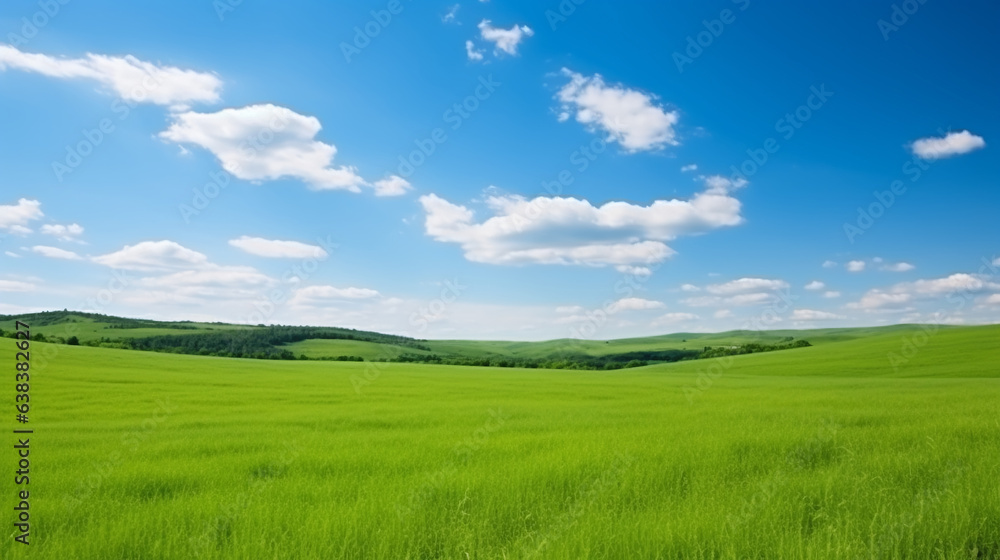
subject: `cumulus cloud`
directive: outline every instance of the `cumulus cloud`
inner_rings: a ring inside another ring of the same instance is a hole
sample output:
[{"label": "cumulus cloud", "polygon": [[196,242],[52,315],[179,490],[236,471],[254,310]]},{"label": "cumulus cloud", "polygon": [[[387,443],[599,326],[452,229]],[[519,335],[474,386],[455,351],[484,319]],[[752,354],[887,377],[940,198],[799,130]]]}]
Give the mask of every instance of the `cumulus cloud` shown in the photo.
[{"label": "cumulus cloud", "polygon": [[559,90],[557,97],[562,104],[562,121],[574,114],[577,121],[592,130],[605,132],[609,141],[617,142],[626,150],[630,152],[657,150],[667,145],[677,145],[675,126],[680,118],[676,111],[667,111],[657,104],[653,96],[619,85],[607,85],[601,75],[584,76],[563,67],[562,73],[570,79],[569,83]]},{"label": "cumulus cloud", "polygon": [[634,276],[650,276],[653,272],[651,268],[642,266],[618,265],[614,268],[622,274]]},{"label": "cumulus cloud", "polygon": [[457,23],[457,14],[460,8],[460,4],[451,5],[442,17],[442,21],[446,23]]},{"label": "cumulus cloud", "polygon": [[31,283],[20,281],[4,280],[0,279],[0,291],[5,292],[27,292],[35,290],[35,285]]},{"label": "cumulus cloud", "polygon": [[148,103],[183,108],[192,103],[213,103],[218,101],[222,84],[221,80],[213,74],[159,65],[139,60],[133,56],[108,56],[87,53],[83,58],[58,58],[41,54],[26,53],[8,45],[0,45],[0,70],[12,69],[36,73],[59,79],[87,79],[95,81],[124,100],[136,103]]},{"label": "cumulus cloud", "polygon": [[175,242],[167,240],[142,242],[132,246],[127,245],[121,250],[101,256],[93,257],[93,261],[109,267],[126,270],[145,271],[164,271],[196,268],[208,265],[208,259],[204,254],[186,248]]},{"label": "cumulus cloud", "polygon": [[910,271],[915,269],[915,266],[909,263],[903,262],[898,262],[900,263],[888,264],[881,267],[882,270],[894,272],[905,272]]},{"label": "cumulus cloud", "polygon": [[21,234],[31,233],[31,229],[27,227],[31,221],[41,219],[44,215],[40,208],[41,205],[39,201],[20,198],[16,204],[10,205],[0,205],[0,228],[10,233]]},{"label": "cumulus cloud", "polygon": [[849,308],[869,311],[887,309],[896,309],[904,307],[916,301],[939,298],[953,294],[970,294],[979,293],[991,289],[1000,289],[1000,284],[992,283],[982,276],[963,273],[957,273],[946,277],[933,279],[923,279],[912,282],[899,283],[887,289],[872,289],[865,293],[859,301],[848,304]]},{"label": "cumulus cloud", "polygon": [[825,291],[822,297],[830,299],[837,298],[841,296],[841,293],[838,291]]},{"label": "cumulus cloud", "polygon": [[788,283],[782,280],[748,277],[726,282],[705,286],[704,291],[710,295],[692,297],[681,300],[683,304],[694,307],[745,306],[764,304],[774,302],[778,297],[775,292],[786,290],[790,287]]},{"label": "cumulus cloud", "polygon": [[523,40],[534,35],[533,30],[526,26],[516,24],[509,29],[493,27],[490,20],[483,19],[478,25],[482,39],[495,44],[495,52],[503,52],[509,55],[516,55],[518,47]]},{"label": "cumulus cloud", "polygon": [[71,251],[65,250],[59,248],[39,245],[40,246],[34,246],[30,249],[36,253],[49,258],[68,260],[81,260],[81,257],[77,254]]},{"label": "cumulus cloud", "polygon": [[658,317],[651,322],[651,326],[667,326],[701,319],[698,315],[690,313],[678,312],[673,312],[662,315]]},{"label": "cumulus cloud", "polygon": [[340,288],[332,286],[307,286],[295,291],[289,303],[296,306],[309,306],[320,305],[334,301],[355,300],[368,300],[379,297],[380,293],[373,289],[353,287]]},{"label": "cumulus cloud", "polygon": [[743,294],[764,291],[769,291],[780,290],[789,288],[789,284],[783,280],[779,280],[759,278],[741,278],[729,282],[711,285],[705,288],[707,292],[716,295],[726,295]]},{"label": "cumulus cloud", "polygon": [[480,61],[484,59],[484,54],[482,50],[478,50],[475,46],[474,42],[468,39],[465,43],[466,54],[468,59],[474,61]]},{"label": "cumulus cloud", "polygon": [[740,202],[727,194],[703,192],[688,200],[658,200],[646,207],[625,202],[609,202],[600,206],[576,198],[538,197],[530,200],[519,196],[492,196],[485,202],[494,215],[479,224],[475,220],[473,211],[432,194],[419,198],[426,215],[425,232],[437,241],[460,244],[469,261],[506,265],[547,264],[606,266],[644,266],[663,261],[675,253],[665,242],[684,235],[694,235],[742,223]]},{"label": "cumulus cloud", "polygon": [[943,137],[931,137],[920,139],[912,143],[911,148],[915,155],[924,159],[941,159],[963,154],[985,147],[985,142],[983,138],[973,134],[966,130],[949,133]]},{"label": "cumulus cloud", "polygon": [[795,321],[819,321],[843,319],[845,318],[843,316],[833,313],[824,311],[807,309],[795,309],[792,314],[791,319]]},{"label": "cumulus cloud", "polygon": [[688,164],[690,165],[685,165],[680,168],[681,173],[682,172],[689,172],[694,171],[698,169],[698,166],[695,164]]},{"label": "cumulus cloud", "polygon": [[850,272],[859,272],[864,271],[866,267],[866,262],[859,260],[852,260],[845,264],[846,270]]},{"label": "cumulus cloud", "polygon": [[657,301],[634,297],[628,297],[617,300],[608,306],[609,312],[616,313],[623,311],[636,310],[642,310],[657,309],[665,307],[664,303]]},{"label": "cumulus cloud", "polygon": [[74,241],[84,232],[84,228],[78,224],[72,224],[67,225],[57,224],[46,224],[41,227],[41,233],[54,236],[59,240],[66,241]]},{"label": "cumulus cloud", "polygon": [[294,241],[270,240],[256,237],[242,236],[229,241],[230,245],[250,254],[270,258],[294,258],[298,259],[315,258],[323,259],[329,255],[322,247]]},{"label": "cumulus cloud", "polygon": [[825,288],[825,284],[820,281],[815,280],[808,283],[805,287],[806,290],[816,291],[821,290]]},{"label": "cumulus cloud", "polygon": [[301,180],[314,190],[342,189],[358,193],[365,182],[351,166],[334,167],[332,163],[337,151],[335,146],[315,140],[322,127],[317,118],[296,113],[288,108],[267,104],[234,108],[229,108],[213,113],[186,112],[173,115],[174,120],[167,130],[160,133],[161,138],[181,144],[194,144],[208,150],[218,158],[224,169],[240,179],[258,181],[294,178]]},{"label": "cumulus cloud", "polygon": [[838,264],[834,261],[830,260],[826,260],[822,265],[823,268],[835,268]]},{"label": "cumulus cloud", "polygon": [[412,185],[405,179],[397,175],[392,175],[384,179],[375,182],[373,186],[376,196],[381,197],[387,197],[402,196],[408,191],[412,189]]}]

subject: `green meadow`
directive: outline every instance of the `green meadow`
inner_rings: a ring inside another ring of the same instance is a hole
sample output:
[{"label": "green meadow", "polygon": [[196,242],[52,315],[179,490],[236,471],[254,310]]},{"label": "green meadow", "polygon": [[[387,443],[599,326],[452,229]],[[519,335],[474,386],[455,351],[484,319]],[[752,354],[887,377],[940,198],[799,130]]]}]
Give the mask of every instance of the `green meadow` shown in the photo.
[{"label": "green meadow", "polygon": [[[33,343],[31,376],[31,544],[26,547],[6,538],[0,546],[0,558],[129,560],[136,559],[724,559],[998,559],[1000,549],[1000,326],[950,328],[908,327],[772,332],[765,336],[806,338],[813,347],[609,371],[540,370],[394,363],[252,360]],[[591,353],[740,342],[739,332],[587,343]],[[467,351],[542,352],[528,343],[428,341],[436,352],[447,346]],[[7,452],[0,458],[9,476],[4,498],[11,526],[15,501],[13,435],[8,434]],[[299,341],[301,352],[340,352],[323,347],[353,341]],[[14,363],[14,340],[0,337],[5,363]],[[13,381],[3,389],[6,402],[14,403]],[[367,342],[354,351],[387,351]],[[7,426],[16,426],[11,406]]]}]

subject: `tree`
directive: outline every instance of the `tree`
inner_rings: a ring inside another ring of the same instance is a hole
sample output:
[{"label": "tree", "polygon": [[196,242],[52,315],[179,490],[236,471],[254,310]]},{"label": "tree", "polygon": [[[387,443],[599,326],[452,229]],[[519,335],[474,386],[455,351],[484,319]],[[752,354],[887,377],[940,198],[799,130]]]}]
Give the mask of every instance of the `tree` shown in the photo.
[{"label": "tree", "polygon": [[79,340],[77,336],[71,336],[66,340],[66,344],[69,345],[79,345]]}]

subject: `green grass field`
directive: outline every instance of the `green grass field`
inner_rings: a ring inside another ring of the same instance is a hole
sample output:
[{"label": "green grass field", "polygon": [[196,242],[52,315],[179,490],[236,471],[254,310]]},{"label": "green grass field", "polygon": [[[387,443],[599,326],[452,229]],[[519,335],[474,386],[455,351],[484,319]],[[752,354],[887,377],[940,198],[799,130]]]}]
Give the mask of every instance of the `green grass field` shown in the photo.
[{"label": "green grass field", "polygon": [[[1000,326],[925,331],[917,326],[860,332],[795,334],[816,344],[810,348],[603,372],[362,363],[243,360],[43,344],[33,345],[31,388],[31,546],[25,547],[8,538],[0,546],[0,557],[42,559],[225,559],[650,558],[873,558],[1000,559]],[[6,363],[13,363],[14,340],[0,339]],[[2,458],[8,473],[17,469],[12,448]],[[15,488],[10,479],[6,501],[11,520]],[[3,397],[14,402],[12,382]],[[891,352],[906,358],[892,366]]]}]

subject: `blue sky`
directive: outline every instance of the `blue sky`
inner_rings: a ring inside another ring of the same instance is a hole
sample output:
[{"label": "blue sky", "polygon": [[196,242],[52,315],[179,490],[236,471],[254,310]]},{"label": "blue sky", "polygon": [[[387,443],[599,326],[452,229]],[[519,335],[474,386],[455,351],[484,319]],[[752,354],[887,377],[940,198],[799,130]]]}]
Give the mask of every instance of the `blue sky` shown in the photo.
[{"label": "blue sky", "polygon": [[748,0],[696,3],[560,1],[360,2],[157,2],[132,11],[115,2],[7,1],[0,13],[0,241],[0,313],[67,308],[138,317],[349,326],[431,338],[605,338],[741,328],[802,328],[922,322],[988,323],[1000,317],[1000,285],[994,145],[999,131],[997,5],[985,2],[851,2],[818,5]]}]

